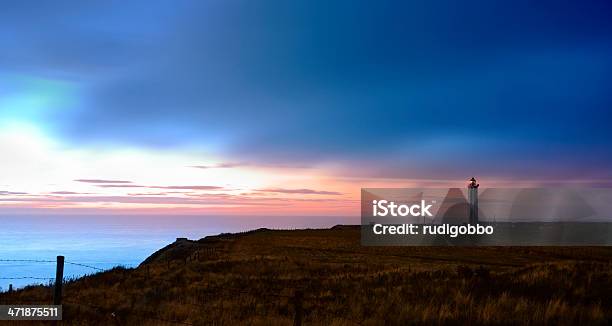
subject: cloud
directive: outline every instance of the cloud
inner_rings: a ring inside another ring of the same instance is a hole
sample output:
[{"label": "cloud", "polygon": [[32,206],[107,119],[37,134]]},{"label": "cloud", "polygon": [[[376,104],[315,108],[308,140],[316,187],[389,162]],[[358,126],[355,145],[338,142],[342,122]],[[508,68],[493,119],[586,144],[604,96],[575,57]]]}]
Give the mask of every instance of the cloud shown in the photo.
[{"label": "cloud", "polygon": [[200,165],[192,166],[190,167],[201,169],[208,169],[227,168],[231,168],[243,166],[247,166],[249,164],[243,163],[218,163],[220,164],[210,165]]},{"label": "cloud", "polygon": [[22,192],[18,192],[4,191],[0,191],[0,195],[4,196],[17,195],[26,195],[29,193]]},{"label": "cloud", "polygon": [[160,186],[152,185],[154,186],[132,184],[132,181],[118,180],[92,179],[78,179],[74,181],[94,184],[96,187],[107,188],[145,188],[158,189],[181,190],[220,190],[225,188],[218,186],[202,185],[180,185]]},{"label": "cloud", "polygon": [[125,184],[132,183],[131,181],[119,180],[115,180],[95,179],[77,179],[73,181],[75,181],[85,183],[104,184]]},{"label": "cloud", "polygon": [[122,184],[98,184],[95,186],[105,188],[143,188],[147,186],[144,186],[140,185]]},{"label": "cloud", "polygon": [[162,192],[158,192],[156,193],[128,193],[129,196],[164,196],[168,195],[168,193]]},{"label": "cloud", "polygon": [[234,163],[231,162],[227,163],[222,163],[211,165],[195,165],[189,167],[200,169],[209,169],[224,168],[247,167],[252,167],[277,169],[308,169],[314,167],[311,165],[305,164],[298,162],[293,162],[286,164],[275,163],[257,162],[246,162]]},{"label": "cloud", "polygon": [[182,185],[160,186],[152,186],[144,185],[130,184],[130,181],[122,181],[122,183],[117,184],[118,182],[110,180],[90,180],[81,182],[88,182],[95,183],[95,187],[108,188],[143,188],[158,189],[181,190],[219,190],[226,188],[218,186],[198,185]]},{"label": "cloud", "polygon": [[261,192],[272,193],[298,194],[305,194],[326,195],[341,195],[343,194],[339,192],[329,191],[321,191],[309,189],[293,189],[273,188],[269,188],[265,189],[258,189],[257,191]]},{"label": "cloud", "polygon": [[220,190],[225,188],[218,186],[200,186],[196,185],[192,186],[184,185],[179,185],[177,186],[148,186],[148,188],[164,189],[183,190]]},{"label": "cloud", "polygon": [[[194,146],[233,161],[260,164],[312,165],[329,162],[344,162],[350,167],[374,157],[393,162],[411,161],[411,167],[392,174],[415,178],[435,165],[436,174],[449,168],[470,169],[474,153],[483,153],[477,161],[493,173],[504,173],[508,165],[527,165],[534,173],[550,171],[549,166],[577,166],[583,171],[605,172],[611,156],[606,140],[612,136],[608,123],[610,102],[608,86],[612,83],[612,21],[604,14],[610,12],[610,2],[570,2],[551,12],[546,5],[534,6],[527,1],[493,2],[484,0],[462,7],[450,0],[440,5],[407,1],[388,4],[309,1],[305,4],[243,1],[238,4],[212,1],[185,1],[183,5],[149,3],[145,14],[137,2],[101,10],[92,4],[65,4],[71,10],[50,10],[48,6],[17,6],[0,12],[0,20],[11,23],[12,28],[0,30],[0,70],[77,81],[70,109],[28,113],[66,143],[89,146],[104,144],[170,148]],[[475,145],[464,138],[490,139],[490,143]],[[203,169],[236,167],[224,164],[195,166]],[[581,152],[578,165],[567,160],[576,151]],[[371,168],[385,171],[384,161]],[[526,156],[536,162],[523,163]]]},{"label": "cloud", "polygon": [[246,198],[222,198],[218,197],[204,198],[177,197],[167,196],[156,196],[96,196],[64,197],[40,196],[29,198],[0,198],[0,202],[20,202],[43,203],[54,203],[64,205],[73,205],[76,203],[87,203],[98,204],[105,203],[128,204],[174,205],[193,205],[200,206],[215,205],[238,206],[250,205],[255,206],[271,206],[290,205],[282,200],[275,202],[270,202],[266,200],[257,200]]},{"label": "cloud", "polygon": [[39,195],[39,196],[7,198],[0,198],[0,202],[10,202],[21,203],[26,202],[34,204],[42,204],[73,205],[81,203],[101,204],[105,203],[128,204],[174,205],[206,206],[211,205],[238,206],[290,206],[299,203],[309,202],[316,203],[320,202],[341,203],[354,203],[359,201],[341,199],[303,198],[267,197],[267,198],[226,195],[209,195],[180,197],[176,196],[158,196],[154,194],[150,194],[142,196],[122,196],[118,195],[114,196],[80,196],[70,197],[48,196]]}]

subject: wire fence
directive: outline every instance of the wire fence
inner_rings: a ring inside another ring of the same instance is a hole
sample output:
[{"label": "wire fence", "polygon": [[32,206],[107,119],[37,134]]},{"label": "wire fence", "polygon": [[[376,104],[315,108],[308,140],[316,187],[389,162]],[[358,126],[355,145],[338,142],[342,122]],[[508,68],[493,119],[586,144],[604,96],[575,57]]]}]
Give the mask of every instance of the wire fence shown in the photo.
[{"label": "wire fence", "polygon": [[[294,288],[278,289],[282,292],[284,291],[291,293],[264,293],[248,291],[243,288],[232,288],[224,287],[222,291],[229,292],[233,295],[248,295],[267,298],[274,298],[279,300],[276,304],[280,304],[280,300],[284,300],[293,307],[294,325],[301,325],[305,309],[305,302],[311,308],[326,309],[325,305],[320,302],[320,298],[312,296],[304,295],[304,290],[301,288]],[[75,301],[67,295],[60,303],[75,307],[85,307],[105,318],[114,319],[119,322],[120,315],[111,307],[104,307],[99,305],[80,301]],[[158,311],[139,309],[132,307],[128,310],[134,314],[143,319],[153,320],[170,324],[183,325],[194,325],[196,324],[183,320],[170,319],[159,315]],[[212,305],[210,303],[178,302],[178,304],[195,307],[199,310],[217,310],[220,314],[229,309],[235,309],[236,306],[229,307],[224,305],[222,300],[220,304]],[[0,277],[0,280],[41,280],[48,281],[50,286],[54,283],[55,278],[27,276],[15,276],[13,277]],[[25,259],[0,259],[0,262],[19,262],[42,263],[59,263],[59,256],[57,261],[47,260]],[[69,261],[64,261],[62,256],[63,263],[70,265],[88,268],[97,272],[104,271],[105,269],[79,262]],[[61,284],[66,282],[62,275],[60,285],[60,293],[62,293]],[[362,322],[348,319],[351,322],[358,325]],[[12,290],[12,285],[9,289],[10,294]],[[199,320],[198,325],[203,324]],[[57,280],[55,286],[58,287]]]},{"label": "wire fence", "polygon": [[104,271],[104,269],[85,264],[68,261],[65,261],[66,264],[74,265],[77,266],[84,267],[99,271]]},{"label": "wire fence", "polygon": [[[46,281],[51,282],[50,283],[56,279],[52,277],[42,277],[26,275],[17,275],[8,277],[0,276],[0,280],[25,280],[42,281]],[[0,263],[57,263],[56,260],[27,259],[0,259]],[[99,272],[103,271],[106,269],[78,262],[70,261],[66,261],[63,263],[71,265],[90,269]],[[9,287],[9,290],[12,290],[12,283]],[[122,264],[110,263],[117,266]]]}]

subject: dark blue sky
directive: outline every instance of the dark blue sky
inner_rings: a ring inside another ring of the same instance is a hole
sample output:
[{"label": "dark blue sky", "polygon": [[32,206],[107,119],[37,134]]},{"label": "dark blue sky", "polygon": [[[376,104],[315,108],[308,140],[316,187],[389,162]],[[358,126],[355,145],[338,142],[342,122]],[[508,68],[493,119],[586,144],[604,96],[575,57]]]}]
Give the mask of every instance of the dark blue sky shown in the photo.
[{"label": "dark blue sky", "polygon": [[346,174],[360,176],[448,178],[470,175],[546,178],[610,178],[612,78],[612,3],[605,1],[242,1],[97,2],[73,1],[4,2],[0,11],[0,98],[30,97],[45,100],[27,101],[25,106],[12,106],[0,101],[0,119],[25,119],[43,127],[55,137],[75,146],[134,146],[160,148],[193,148],[222,155],[229,162],[301,165],[336,162],[351,167]]}]

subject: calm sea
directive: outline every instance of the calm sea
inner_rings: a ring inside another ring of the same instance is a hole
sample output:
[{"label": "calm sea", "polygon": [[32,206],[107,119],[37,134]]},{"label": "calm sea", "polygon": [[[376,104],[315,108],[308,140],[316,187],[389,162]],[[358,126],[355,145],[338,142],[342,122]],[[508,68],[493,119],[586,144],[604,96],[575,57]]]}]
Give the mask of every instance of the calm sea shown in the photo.
[{"label": "calm sea", "polygon": [[[120,265],[128,267],[135,267],[155,251],[174,241],[178,237],[186,237],[190,239],[199,239],[206,236],[226,232],[236,232],[250,230],[262,227],[287,229],[298,228],[325,228],[340,224],[359,224],[358,217],[266,217],[224,216],[220,217],[202,216],[0,216],[0,260],[46,260],[55,261],[57,255],[64,255],[65,261],[105,269]],[[48,283],[41,278],[53,278],[55,274],[55,264],[46,262],[0,261],[0,289],[5,292],[10,284],[19,288],[29,284]],[[94,269],[72,264],[66,264],[64,275],[68,278],[96,272]]]}]

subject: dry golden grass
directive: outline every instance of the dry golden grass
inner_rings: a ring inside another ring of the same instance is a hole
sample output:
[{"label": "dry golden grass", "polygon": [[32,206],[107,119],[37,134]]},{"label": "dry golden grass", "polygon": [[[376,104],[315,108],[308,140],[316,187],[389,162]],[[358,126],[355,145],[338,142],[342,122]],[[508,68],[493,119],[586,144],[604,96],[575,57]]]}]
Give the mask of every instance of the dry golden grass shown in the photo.
[{"label": "dry golden grass", "polygon": [[[321,325],[386,325],[463,323],[468,324],[609,324],[612,318],[612,248],[598,247],[574,248],[428,247],[361,247],[359,228],[344,227],[329,230],[259,231],[238,235],[224,235],[196,241],[177,242],[157,252],[136,269],[119,268],[69,282],[65,286],[64,325],[171,325],[169,321],[197,325],[215,324],[292,325],[295,313],[294,298],[296,291],[304,291],[302,303],[304,324]],[[11,294],[0,294],[0,303],[47,303],[51,301],[51,288],[36,285]]]}]

